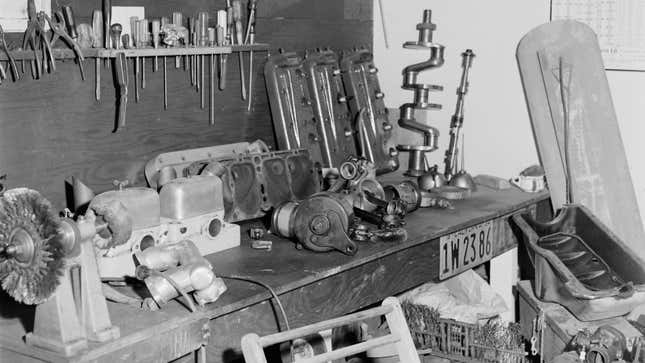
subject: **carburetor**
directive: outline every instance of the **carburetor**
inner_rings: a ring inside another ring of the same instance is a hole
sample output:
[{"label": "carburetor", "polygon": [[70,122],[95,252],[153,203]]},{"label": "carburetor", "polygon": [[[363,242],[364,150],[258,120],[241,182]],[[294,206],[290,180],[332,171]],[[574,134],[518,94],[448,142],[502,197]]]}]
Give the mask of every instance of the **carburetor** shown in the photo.
[{"label": "carburetor", "polygon": [[276,207],[273,213],[271,228],[273,232],[283,237],[296,239],[298,244],[314,251],[321,252],[336,250],[348,255],[354,255],[357,251],[357,245],[348,235],[348,230],[354,218],[352,197],[346,194],[326,192],[322,192],[298,202],[286,202]]}]

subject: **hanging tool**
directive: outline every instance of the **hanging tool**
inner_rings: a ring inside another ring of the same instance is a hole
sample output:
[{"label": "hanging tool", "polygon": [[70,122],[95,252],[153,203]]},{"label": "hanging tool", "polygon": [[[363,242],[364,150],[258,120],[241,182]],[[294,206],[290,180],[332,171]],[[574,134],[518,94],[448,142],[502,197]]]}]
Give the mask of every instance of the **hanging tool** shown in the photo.
[{"label": "hanging tool", "polygon": [[[78,44],[77,40],[78,36],[76,28],[76,23],[72,9],[70,6],[62,6],[62,17],[65,25],[67,29],[68,38],[63,37],[67,43],[71,46],[75,53],[77,62],[78,62],[82,80],[85,81],[85,76],[83,64],[84,58],[81,50]],[[65,33],[62,22],[59,18],[60,25],[58,30],[52,30],[60,36]],[[54,35],[51,41],[52,47],[58,36]]]},{"label": "hanging tool", "polygon": [[112,48],[111,43],[111,0],[102,0],[102,6],[103,30],[104,40],[103,44],[106,49]]},{"label": "hanging tool", "polygon": [[[101,10],[94,10],[92,18],[92,27],[94,35],[94,41],[93,48],[103,48],[105,40],[103,33],[103,16]],[[100,67],[100,58],[96,56],[95,61],[95,97],[97,101],[100,101],[101,94],[100,85],[101,76]]]},{"label": "hanging tool", "polygon": [[127,59],[125,53],[121,52],[116,55],[114,60],[115,64],[114,65],[115,78],[118,85],[119,95],[117,110],[117,122],[115,132],[126,126],[126,113],[128,90],[128,80]]},{"label": "hanging tool", "polygon": [[[241,19],[241,0],[232,0],[233,16],[233,20],[235,29],[236,45],[244,45],[244,39],[243,30]],[[245,79],[243,59],[243,55],[240,49],[238,53],[239,57],[239,65],[242,99],[246,101],[246,83]]]},{"label": "hanging tool", "polygon": [[46,48],[49,49],[51,58],[51,69],[55,71],[55,61],[51,53],[51,48],[60,37],[71,47],[75,54],[79,65],[82,80],[85,80],[85,77],[83,65],[84,57],[82,52],[80,48],[76,42],[65,32],[65,26],[60,22],[54,22],[46,13],[42,11],[38,13],[38,21],[42,24],[45,20],[49,26],[52,30],[53,34],[51,40]]},{"label": "hanging tool", "polygon": [[[183,14],[180,12],[173,12],[172,15],[172,24],[179,26],[183,26]],[[180,66],[180,56],[176,56],[175,59],[175,68],[179,68]]]},{"label": "hanging tool", "polygon": [[44,29],[44,23],[41,23],[37,18],[37,12],[34,0],[28,0],[28,19],[27,28],[24,34],[22,48],[26,50],[29,44],[32,48],[34,53],[34,59],[31,63],[31,69],[33,79],[40,79],[43,70],[40,57],[38,53],[42,46],[43,56],[46,63],[48,58],[52,63],[54,60],[49,46],[49,42],[46,37]]},{"label": "hanging tool", "polygon": [[[198,15],[199,27],[198,31],[199,33],[199,46],[205,48],[208,43],[208,13],[204,12],[200,12]],[[200,54],[200,82],[201,86],[200,93],[200,105],[201,109],[205,109],[205,68],[205,56]]]},{"label": "hanging tool", "polygon": [[[249,12],[247,26],[244,43],[246,44],[253,45],[255,42],[255,26],[257,6],[257,0],[249,0],[248,6]],[[248,98],[247,111],[251,111],[252,100],[253,84],[253,59],[254,53],[252,47],[249,53],[249,68],[248,93]]]},{"label": "hanging tool", "polygon": [[[200,75],[199,71],[200,65],[200,57],[196,55],[193,57],[194,61],[194,66],[195,84],[195,88],[196,92],[199,92],[201,86],[200,83]],[[192,35],[192,43],[194,47],[198,46],[200,41],[200,24],[199,19],[196,19],[194,23],[195,24],[195,28]]]},{"label": "hanging tool", "polygon": [[[195,33],[196,24],[195,23],[195,19],[192,17],[188,17],[187,21],[188,23],[188,37],[185,44],[187,46],[191,44],[194,45],[193,37]],[[196,86],[196,69],[197,69],[194,55],[190,55],[188,58],[188,62],[190,67],[190,76],[191,86]]]},{"label": "hanging tool", "polygon": [[[151,25],[152,29],[152,44],[154,49],[157,49],[159,47],[160,37],[159,32],[160,34],[160,21],[156,19],[151,21]],[[155,73],[158,69],[158,57],[154,56],[153,70]]]},{"label": "hanging tool", "polygon": [[120,23],[116,23],[110,26],[110,43],[114,49],[121,49],[121,40],[122,26]]},{"label": "hanging tool", "polygon": [[[209,57],[209,79],[210,83],[209,92],[209,124],[212,126],[215,122],[215,77],[215,55],[211,54]],[[208,46],[213,48],[216,44],[216,30],[212,27],[208,29]]]},{"label": "hanging tool", "polygon": [[[144,18],[138,22],[139,41],[140,43],[139,47],[144,49],[147,45],[149,36],[148,37],[148,32],[149,24],[148,20]],[[141,88],[144,89],[146,88],[146,60],[144,55],[141,59]]]},{"label": "hanging tool", "polygon": [[[167,99],[168,101],[167,92],[167,67],[166,56],[163,56],[163,60],[162,64],[163,68],[163,102],[164,110],[166,110],[168,104]],[[162,27],[168,23],[169,19],[166,17],[162,17],[160,23],[161,27]]]},{"label": "hanging tool", "polygon": [[[131,47],[137,47],[138,45],[140,35],[138,34],[139,32],[138,23],[139,19],[136,15],[129,18],[130,22],[130,31]],[[139,89],[138,85],[139,71],[139,57],[135,55],[134,60],[134,80],[135,98],[135,102],[138,103],[139,101]]]},{"label": "hanging tool", "polygon": [[[0,47],[6,54],[8,62],[8,68],[10,69],[14,82],[20,79],[20,77],[15,61],[8,48],[6,41],[4,32],[2,27],[0,24]],[[3,77],[6,78],[6,75]]]},{"label": "hanging tool", "polygon": [[[226,10],[219,10],[217,14],[217,40],[218,46],[222,46],[230,44],[228,41],[230,40],[230,36],[228,32],[228,16]],[[226,66],[228,55],[226,54],[219,54],[219,89],[224,90],[226,83]]]}]

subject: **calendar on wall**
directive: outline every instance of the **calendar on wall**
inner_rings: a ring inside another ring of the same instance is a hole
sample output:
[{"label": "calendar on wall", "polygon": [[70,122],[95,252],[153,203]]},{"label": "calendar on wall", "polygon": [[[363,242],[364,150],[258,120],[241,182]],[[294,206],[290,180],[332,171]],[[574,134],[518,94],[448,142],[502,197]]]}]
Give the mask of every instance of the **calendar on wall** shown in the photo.
[{"label": "calendar on wall", "polygon": [[597,34],[606,70],[628,70],[645,71],[645,0],[551,0],[551,20],[571,19],[582,22],[590,26]]}]

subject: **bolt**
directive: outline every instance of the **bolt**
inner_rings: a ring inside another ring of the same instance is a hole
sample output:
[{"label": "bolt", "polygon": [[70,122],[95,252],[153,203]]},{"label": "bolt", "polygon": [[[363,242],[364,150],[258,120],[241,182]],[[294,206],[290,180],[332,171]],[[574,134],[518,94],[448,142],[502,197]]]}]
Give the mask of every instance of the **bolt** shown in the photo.
[{"label": "bolt", "polygon": [[318,235],[320,235],[324,234],[328,232],[331,226],[331,224],[329,220],[326,216],[316,216],[311,220],[310,225],[310,230],[314,233]]},{"label": "bolt", "polygon": [[379,91],[376,91],[375,93],[375,97],[376,99],[380,99],[384,98],[384,93]]}]

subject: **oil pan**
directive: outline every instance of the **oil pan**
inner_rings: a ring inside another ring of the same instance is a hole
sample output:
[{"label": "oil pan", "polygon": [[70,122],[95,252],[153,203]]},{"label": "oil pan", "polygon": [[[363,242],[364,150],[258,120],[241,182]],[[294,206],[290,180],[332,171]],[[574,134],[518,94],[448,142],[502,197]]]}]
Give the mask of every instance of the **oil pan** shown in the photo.
[{"label": "oil pan", "polygon": [[513,220],[522,231],[524,242],[528,249],[529,257],[535,268],[534,292],[540,300],[561,304],[581,321],[592,321],[624,315],[632,311],[637,306],[645,303],[645,263],[640,259],[584,206],[572,204],[564,206],[553,220],[545,223],[536,221],[529,214],[518,214],[513,216]]}]

